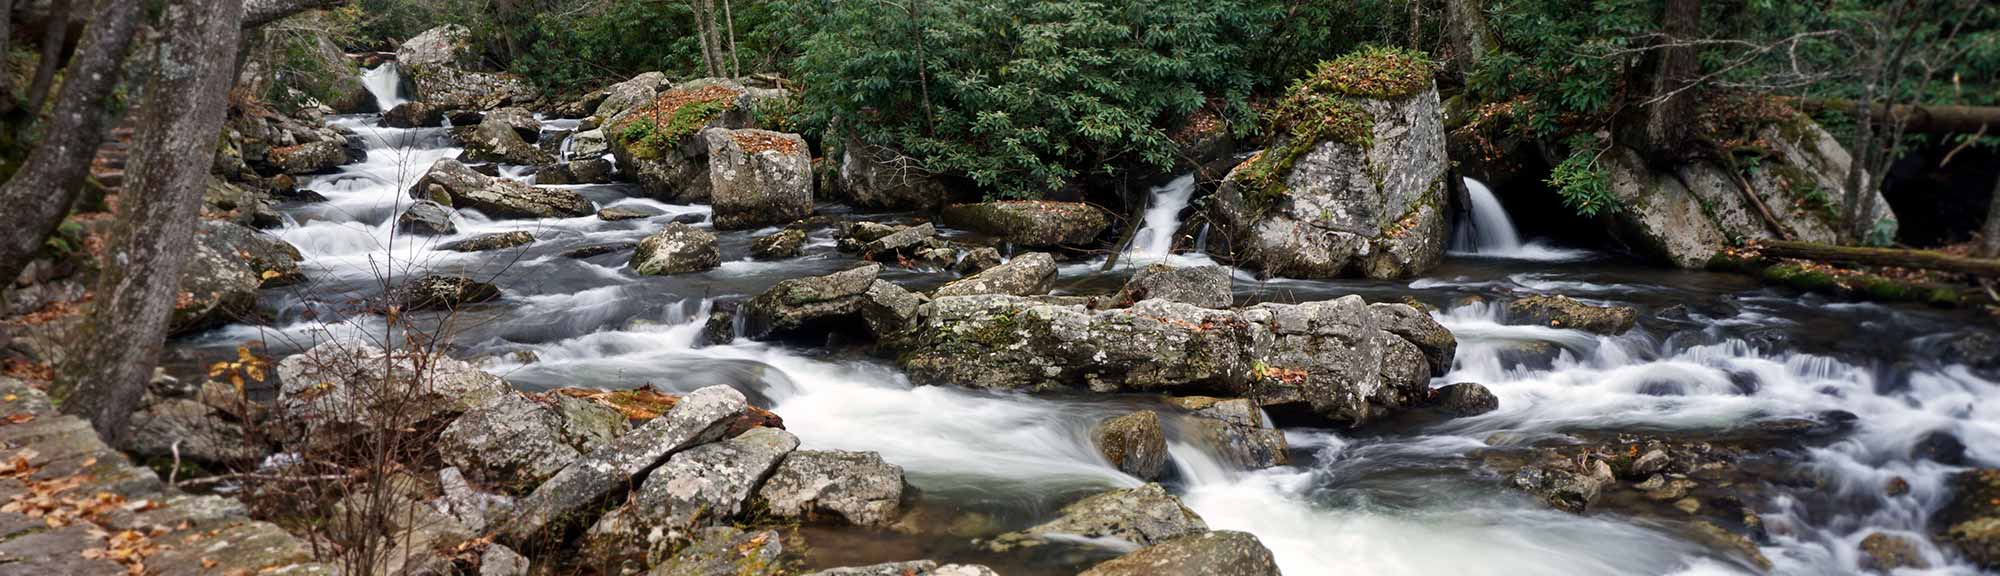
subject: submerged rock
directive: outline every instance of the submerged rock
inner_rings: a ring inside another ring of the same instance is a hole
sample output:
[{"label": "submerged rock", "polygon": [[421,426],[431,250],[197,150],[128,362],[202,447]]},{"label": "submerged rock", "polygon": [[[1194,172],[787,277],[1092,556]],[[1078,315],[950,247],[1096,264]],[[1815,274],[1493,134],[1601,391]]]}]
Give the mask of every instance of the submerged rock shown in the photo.
[{"label": "submerged rock", "polygon": [[1080,576],[1277,576],[1281,574],[1270,551],[1253,535],[1243,532],[1218,530],[1178,538],[1150,546],[1095,566],[1083,572]]},{"label": "submerged rock", "polygon": [[1412,406],[1425,397],[1431,372],[1424,349],[1386,330],[1359,296],[1301,304],[1266,303],[1241,309],[1215,310],[1153,299],[1122,309],[1092,310],[1081,304],[1048,303],[1029,298],[990,296],[940,297],[923,306],[898,361],[916,382],[998,389],[1050,390],[1083,386],[1092,390],[1162,392],[1228,390],[1263,404],[1304,404],[1332,420],[1361,423],[1376,412]]},{"label": "submerged rock", "polygon": [[1432,403],[1443,413],[1459,417],[1475,416],[1499,409],[1499,399],[1484,386],[1476,383],[1455,383],[1432,390]]},{"label": "submerged rock", "polygon": [[530,186],[518,181],[481,174],[454,160],[444,159],[433,164],[423,177],[409,191],[412,198],[427,199],[459,208],[471,208],[496,218],[558,218],[584,216],[593,213],[594,207],[590,201],[574,191]]},{"label": "submerged rock", "polygon": [[798,256],[807,238],[807,233],[803,228],[787,227],[771,234],[754,238],[752,242],[752,256],[758,259],[769,260],[787,258]]},{"label": "submerged rock", "polygon": [[1046,544],[1050,535],[1089,538],[1113,538],[1141,546],[1150,546],[1178,538],[1209,531],[1204,521],[1158,484],[1150,483],[1140,487],[1110,491],[1089,497],[1064,507],[1057,519],[1021,531],[1001,535],[988,544],[991,549],[1001,552]]},{"label": "submerged rock", "polygon": [[719,230],[748,229],[794,221],[809,216],[813,209],[812,173],[810,156],[804,140],[798,135],[751,129],[735,130],[712,128],[701,133],[707,148],[714,225]]},{"label": "submerged rock", "polygon": [[1092,433],[1098,449],[1113,466],[1123,472],[1148,481],[1157,479],[1165,466],[1167,458],[1167,447],[1159,416],[1155,411],[1139,411],[1103,421],[1094,428]]},{"label": "submerged rock", "polygon": [[1187,267],[1175,267],[1162,264],[1153,264],[1141,269],[1132,276],[1112,300],[1122,304],[1130,304],[1149,299],[1161,299],[1189,304],[1204,308],[1228,308],[1233,302],[1231,287],[1232,279],[1228,270],[1220,266],[1211,265]]},{"label": "submerged rock", "polygon": [[748,407],[742,394],[726,386],[711,386],[694,391],[679,400],[670,411],[572,462],[518,503],[517,511],[501,533],[501,540],[518,548],[539,548],[561,542],[566,531],[595,521],[589,510],[631,486],[637,476],[682,451],[721,438],[731,422],[741,416]]},{"label": "submerged rock", "polygon": [[648,276],[680,274],[708,270],[720,266],[721,262],[715,235],[681,223],[670,223],[660,231],[647,237],[638,244],[629,264],[637,274]]},{"label": "submerged rock", "polygon": [[877,280],[882,265],[873,263],[829,275],[785,280],[747,302],[740,312],[745,318],[744,336],[755,339],[778,337],[820,336],[825,333],[850,329],[862,329],[878,338],[901,331],[916,313],[917,298],[896,285]]},{"label": "submerged rock", "polygon": [[905,486],[902,467],[884,462],[877,453],[867,452],[801,450],[790,453],[757,492],[757,503],[773,517],[815,521],[836,520],[859,526],[886,526],[899,518]]},{"label": "submerged rock", "polygon": [[1589,305],[1563,295],[1534,295],[1521,298],[1508,303],[1507,310],[1510,319],[1554,327],[1580,330],[1608,335],[1620,334],[1632,328],[1636,324],[1637,312],[1629,307]]},{"label": "submerged rock", "polygon": [[1932,518],[1932,532],[1939,541],[1954,548],[1968,560],[1984,569],[1992,570],[2000,569],[2000,469],[1973,469],[1956,474],[1950,479],[1951,496]]},{"label": "submerged rock", "polygon": [[1103,210],[1084,203],[1043,201],[998,201],[973,204],[956,205],[944,209],[942,216],[946,224],[979,232],[1001,238],[1016,245],[1039,248],[1089,245],[1108,228],[1110,219]]},{"label": "submerged rock", "polygon": [[510,231],[484,234],[470,238],[451,242],[439,246],[440,250],[463,252],[476,252],[511,248],[523,246],[533,243],[535,239],[533,234],[527,231]]},{"label": "submerged rock", "polygon": [[1025,296],[1047,294],[1057,274],[1057,269],[1053,259],[1049,254],[1036,252],[1023,255],[968,277],[951,282],[941,287],[934,293],[934,297],[998,294]]},{"label": "submerged rock", "polygon": [[1545,462],[1541,465],[1523,467],[1512,475],[1512,484],[1517,488],[1540,497],[1553,507],[1573,513],[1584,513],[1598,498],[1604,489],[1617,481],[1610,466],[1602,459],[1586,458],[1582,463],[1568,459],[1559,459]]}]

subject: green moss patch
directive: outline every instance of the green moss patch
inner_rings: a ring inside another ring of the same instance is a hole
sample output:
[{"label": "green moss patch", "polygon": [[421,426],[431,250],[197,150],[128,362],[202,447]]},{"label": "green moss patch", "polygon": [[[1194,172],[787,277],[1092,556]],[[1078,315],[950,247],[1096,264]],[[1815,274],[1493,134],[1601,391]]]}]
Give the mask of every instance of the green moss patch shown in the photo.
[{"label": "green moss patch", "polygon": [[665,151],[683,139],[696,133],[722,114],[734,108],[741,92],[722,86],[707,86],[698,89],[665,91],[650,104],[634,111],[607,132],[636,157],[648,159],[659,158]]},{"label": "green moss patch", "polygon": [[1375,119],[1356,99],[1388,100],[1405,98],[1430,88],[1432,65],[1421,53],[1395,48],[1370,47],[1321,64],[1313,74],[1293,84],[1279,103],[1268,115],[1269,133],[1277,137],[1274,145],[1245,164],[1238,177],[1246,185],[1245,198],[1253,211],[1260,211],[1286,192],[1284,182],[1297,160],[1324,141],[1336,141],[1366,150],[1371,147]]}]

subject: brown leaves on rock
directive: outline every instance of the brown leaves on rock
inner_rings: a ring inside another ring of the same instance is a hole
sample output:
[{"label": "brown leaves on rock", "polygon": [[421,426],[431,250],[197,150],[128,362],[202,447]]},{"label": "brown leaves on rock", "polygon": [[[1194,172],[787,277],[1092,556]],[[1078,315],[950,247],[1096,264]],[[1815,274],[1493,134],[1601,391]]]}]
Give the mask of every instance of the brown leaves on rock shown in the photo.
[{"label": "brown leaves on rock", "polygon": [[774,133],[738,130],[731,132],[731,137],[746,154],[755,154],[768,151],[775,151],[785,154],[790,154],[797,151],[799,142]]},{"label": "brown leaves on rock", "polygon": [[[559,395],[582,399],[617,410],[629,420],[636,421],[652,420],[665,414],[677,404],[680,397],[661,393],[647,387],[628,390],[605,390],[570,388],[561,388],[549,391],[546,395]],[[773,412],[752,406],[728,428],[728,436],[734,436],[755,427],[784,428],[783,419]]]}]

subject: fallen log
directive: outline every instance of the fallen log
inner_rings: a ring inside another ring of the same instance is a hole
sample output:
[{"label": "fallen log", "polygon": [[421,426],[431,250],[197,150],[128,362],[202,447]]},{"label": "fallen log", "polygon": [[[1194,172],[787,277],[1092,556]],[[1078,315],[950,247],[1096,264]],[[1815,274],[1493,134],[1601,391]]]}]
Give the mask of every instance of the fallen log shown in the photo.
[{"label": "fallen log", "polygon": [[1841,246],[1792,241],[1773,240],[1759,243],[1755,248],[1765,256],[1858,265],[1899,267],[1943,271],[1985,277],[2000,277],[2000,259],[1987,259],[1964,257],[1933,251]]},{"label": "fallen log", "polygon": [[[1892,120],[1903,119],[1907,121],[1907,129],[1912,132],[1938,134],[1979,132],[1984,127],[2000,129],[2000,107],[1992,106],[1924,105],[1900,105],[1888,106],[1878,103],[1873,105],[1878,116]],[[1825,110],[1846,113],[1854,113],[1859,105],[1854,101],[1842,99],[1802,99],[1801,104],[1809,111]]]}]

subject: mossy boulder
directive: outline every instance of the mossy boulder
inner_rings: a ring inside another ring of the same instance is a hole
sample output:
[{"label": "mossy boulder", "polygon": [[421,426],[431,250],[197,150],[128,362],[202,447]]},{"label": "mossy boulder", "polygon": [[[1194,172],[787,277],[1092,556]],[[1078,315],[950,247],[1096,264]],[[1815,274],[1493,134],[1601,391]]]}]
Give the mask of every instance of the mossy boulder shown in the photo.
[{"label": "mossy boulder", "polygon": [[1447,237],[1445,214],[1448,167],[1441,106],[1426,62],[1418,55],[1391,50],[1368,50],[1322,64],[1316,73],[1292,87],[1274,115],[1274,144],[1230,172],[1217,192],[1209,216],[1223,234],[1212,235],[1209,250],[1265,275],[1306,278],[1405,278],[1427,271],[1441,261]]},{"label": "mossy boulder", "polygon": [[1508,303],[1507,310],[1510,320],[1552,327],[1579,330],[1607,335],[1617,335],[1631,329],[1636,324],[1637,314],[1633,308],[1618,306],[1600,306],[1588,304],[1563,295],[1534,295],[1517,299]]},{"label": "mossy boulder", "polygon": [[629,265],[640,275],[669,275],[695,272],[717,268],[721,263],[716,236],[709,232],[697,229],[682,223],[670,223],[664,229],[642,240],[637,246]]},{"label": "mossy boulder", "polygon": [[714,208],[713,225],[720,230],[749,229],[795,221],[809,216],[814,208],[813,182],[810,155],[805,141],[799,135],[752,129],[732,130],[712,128],[700,133],[707,146],[711,202]]},{"label": "mossy boulder", "polygon": [[749,88],[727,79],[697,79],[661,91],[648,103],[636,106],[617,116],[606,120],[603,130],[609,148],[622,172],[637,182],[648,196],[668,202],[689,203],[709,201],[712,189],[709,161],[709,144],[700,134],[707,128],[745,129],[758,127],[753,111],[789,97],[785,91]]},{"label": "mossy boulder", "polygon": [[1167,446],[1159,415],[1152,411],[1139,411],[1103,421],[1094,428],[1092,434],[1097,448],[1113,466],[1121,471],[1144,480],[1156,480],[1165,468],[1167,456]]},{"label": "mossy boulder", "polygon": [[1953,476],[1950,482],[1951,497],[1932,519],[1932,529],[1938,540],[1951,546],[1974,564],[1989,570],[2000,569],[2000,469],[1989,468],[1966,471]]}]

